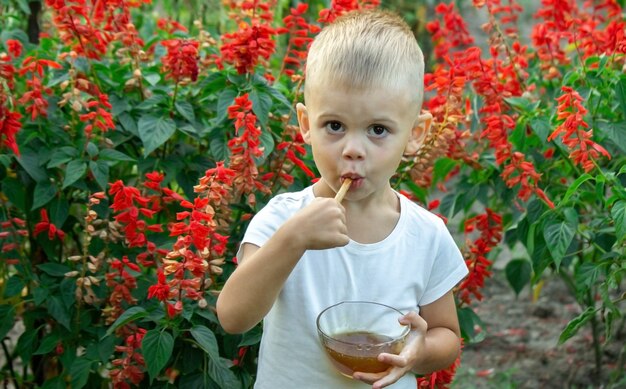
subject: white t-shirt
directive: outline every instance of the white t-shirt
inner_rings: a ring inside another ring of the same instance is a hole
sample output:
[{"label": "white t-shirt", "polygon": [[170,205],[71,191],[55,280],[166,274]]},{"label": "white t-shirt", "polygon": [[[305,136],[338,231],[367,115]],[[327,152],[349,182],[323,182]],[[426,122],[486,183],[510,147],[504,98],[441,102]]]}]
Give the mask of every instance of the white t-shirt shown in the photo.
[{"label": "white t-shirt", "polygon": [[[461,254],[441,219],[399,194],[401,208],[400,217],[392,232],[382,241],[371,244],[362,244],[352,240],[344,247],[322,250],[307,250],[291,273],[273,306],[264,319],[256,385],[257,389],[304,389],[367,388],[372,386],[341,376],[328,359],[318,338],[316,327],[316,317],[324,308],[344,300],[368,300],[390,305],[405,313],[412,310],[419,311],[419,306],[434,302],[455,286],[468,272]],[[275,197],[252,219],[242,242],[262,246],[288,218],[311,202],[315,197],[311,186],[299,192],[282,194]],[[416,388],[415,378],[409,373],[389,388],[398,389]]]}]

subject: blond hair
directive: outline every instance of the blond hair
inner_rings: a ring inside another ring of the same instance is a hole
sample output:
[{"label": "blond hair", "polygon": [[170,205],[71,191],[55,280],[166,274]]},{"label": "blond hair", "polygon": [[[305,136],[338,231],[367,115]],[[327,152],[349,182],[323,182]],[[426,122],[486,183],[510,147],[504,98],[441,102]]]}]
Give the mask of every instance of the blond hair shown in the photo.
[{"label": "blond hair", "polygon": [[381,87],[414,88],[413,96],[420,109],[423,97],[424,57],[412,31],[403,19],[395,13],[381,10],[366,10],[350,12],[340,17],[321,31],[312,44],[307,57],[305,91],[305,99],[314,87],[331,87],[338,86],[357,89]]}]

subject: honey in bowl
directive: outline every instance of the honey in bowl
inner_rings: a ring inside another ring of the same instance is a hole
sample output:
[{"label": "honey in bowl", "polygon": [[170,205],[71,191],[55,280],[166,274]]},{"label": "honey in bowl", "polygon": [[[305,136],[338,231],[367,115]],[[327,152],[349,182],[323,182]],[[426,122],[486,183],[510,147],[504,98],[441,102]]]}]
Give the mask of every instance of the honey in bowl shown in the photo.
[{"label": "honey in bowl", "polygon": [[326,308],[317,317],[317,328],[320,341],[334,367],[342,374],[350,378],[355,371],[371,373],[383,372],[390,366],[377,360],[379,353],[387,353],[398,354],[404,346],[405,339],[410,330],[408,326],[402,325],[397,321],[403,314],[394,308],[380,303],[360,301],[344,301]]},{"label": "honey in bowl", "polygon": [[341,373],[349,377],[356,371],[370,373],[376,373],[385,371],[389,368],[388,364],[381,362],[376,358],[381,352],[398,354],[401,350],[404,343],[394,341],[392,337],[386,336],[364,331],[357,331],[355,332],[348,332],[331,335],[336,342],[327,342],[324,346],[326,351],[330,357],[333,364]]}]

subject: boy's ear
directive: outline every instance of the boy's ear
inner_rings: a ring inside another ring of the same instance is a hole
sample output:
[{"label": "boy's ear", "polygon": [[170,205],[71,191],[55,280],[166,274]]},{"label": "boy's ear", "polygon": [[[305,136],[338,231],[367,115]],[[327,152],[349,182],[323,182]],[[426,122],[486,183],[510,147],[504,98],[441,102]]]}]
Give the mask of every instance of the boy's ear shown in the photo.
[{"label": "boy's ear", "polygon": [[408,156],[414,156],[418,151],[422,145],[427,136],[430,129],[433,118],[429,111],[419,115],[415,122],[408,141],[404,154]]},{"label": "boy's ear", "polygon": [[301,103],[296,104],[297,117],[301,134],[305,143],[310,144],[310,126],[307,109],[305,105]]}]

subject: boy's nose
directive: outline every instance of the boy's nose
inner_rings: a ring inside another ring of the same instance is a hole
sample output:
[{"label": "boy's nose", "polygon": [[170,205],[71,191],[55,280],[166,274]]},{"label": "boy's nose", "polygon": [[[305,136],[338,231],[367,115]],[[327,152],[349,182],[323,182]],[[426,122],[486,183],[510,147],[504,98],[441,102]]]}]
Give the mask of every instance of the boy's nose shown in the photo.
[{"label": "boy's nose", "polygon": [[348,136],[344,145],[342,157],[349,160],[360,160],[364,158],[365,154],[364,146],[361,140],[358,136]]}]

